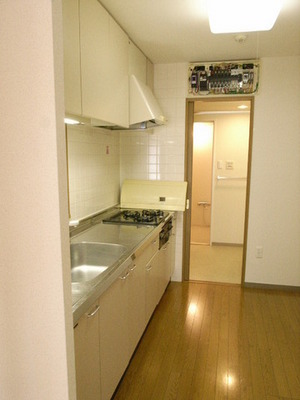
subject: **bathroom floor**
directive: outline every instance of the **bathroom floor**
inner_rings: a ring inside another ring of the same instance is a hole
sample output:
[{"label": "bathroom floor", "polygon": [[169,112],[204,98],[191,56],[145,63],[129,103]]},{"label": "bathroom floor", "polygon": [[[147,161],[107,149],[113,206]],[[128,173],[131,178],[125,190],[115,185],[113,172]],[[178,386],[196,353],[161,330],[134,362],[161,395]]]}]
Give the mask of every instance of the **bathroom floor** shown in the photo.
[{"label": "bathroom floor", "polygon": [[241,282],[243,247],[241,246],[224,246],[218,245],[212,246],[191,244],[190,251],[190,280],[211,282],[228,283],[240,284]]}]

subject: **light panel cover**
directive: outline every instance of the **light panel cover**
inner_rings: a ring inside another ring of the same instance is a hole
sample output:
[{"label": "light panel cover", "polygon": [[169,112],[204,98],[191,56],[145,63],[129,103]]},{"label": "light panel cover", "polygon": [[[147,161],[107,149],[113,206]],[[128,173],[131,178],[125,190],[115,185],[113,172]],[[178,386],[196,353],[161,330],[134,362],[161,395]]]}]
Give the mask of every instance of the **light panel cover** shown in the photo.
[{"label": "light panel cover", "polygon": [[242,32],[265,31],[272,29],[281,9],[283,0],[252,0],[246,4],[237,0],[208,0],[208,11],[210,28],[212,33],[237,33]]}]

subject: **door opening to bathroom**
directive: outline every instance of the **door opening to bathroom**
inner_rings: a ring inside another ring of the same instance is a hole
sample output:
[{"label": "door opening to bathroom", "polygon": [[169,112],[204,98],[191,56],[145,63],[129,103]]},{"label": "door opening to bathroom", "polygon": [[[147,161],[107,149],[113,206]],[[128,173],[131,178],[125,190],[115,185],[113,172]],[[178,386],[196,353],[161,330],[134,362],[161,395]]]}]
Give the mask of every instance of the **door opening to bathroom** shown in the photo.
[{"label": "door opening to bathroom", "polygon": [[191,222],[191,244],[196,245],[210,245],[211,215],[212,189],[213,146],[213,140],[214,122],[194,122],[193,147],[193,163],[192,186]]},{"label": "door opening to bathroom", "polygon": [[246,248],[246,240],[248,216],[249,180],[251,154],[253,98],[240,98],[238,99],[206,99],[187,101],[187,132],[186,163],[187,179],[189,183],[188,197],[190,201],[190,208],[186,214],[185,228],[184,271],[184,279],[239,284],[244,281]]}]

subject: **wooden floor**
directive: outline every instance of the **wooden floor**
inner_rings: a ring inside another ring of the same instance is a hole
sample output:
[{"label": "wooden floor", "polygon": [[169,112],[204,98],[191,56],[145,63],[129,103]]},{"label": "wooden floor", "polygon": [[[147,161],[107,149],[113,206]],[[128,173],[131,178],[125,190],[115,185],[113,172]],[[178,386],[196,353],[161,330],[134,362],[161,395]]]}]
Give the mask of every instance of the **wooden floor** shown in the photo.
[{"label": "wooden floor", "polygon": [[203,400],[224,399],[275,400],[300,399],[300,293],[296,293],[249,289],[243,289],[239,286],[183,282],[185,283],[171,283],[155,312],[123,378],[114,396],[114,400],[159,400],[178,399],[187,400],[192,399]]}]

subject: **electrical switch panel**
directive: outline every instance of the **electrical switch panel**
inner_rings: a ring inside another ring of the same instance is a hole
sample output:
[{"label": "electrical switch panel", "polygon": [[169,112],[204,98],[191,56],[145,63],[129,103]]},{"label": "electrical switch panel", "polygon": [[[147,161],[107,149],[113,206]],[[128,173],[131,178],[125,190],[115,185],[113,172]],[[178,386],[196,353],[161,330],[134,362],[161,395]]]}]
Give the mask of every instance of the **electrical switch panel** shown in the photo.
[{"label": "electrical switch panel", "polygon": [[226,161],[226,169],[229,170],[233,170],[234,168],[234,161]]},{"label": "electrical switch panel", "polygon": [[189,83],[189,95],[195,96],[212,95],[226,95],[253,94],[258,90],[259,76],[259,60],[253,61],[230,61],[214,63],[193,63],[189,65],[188,77]]}]

